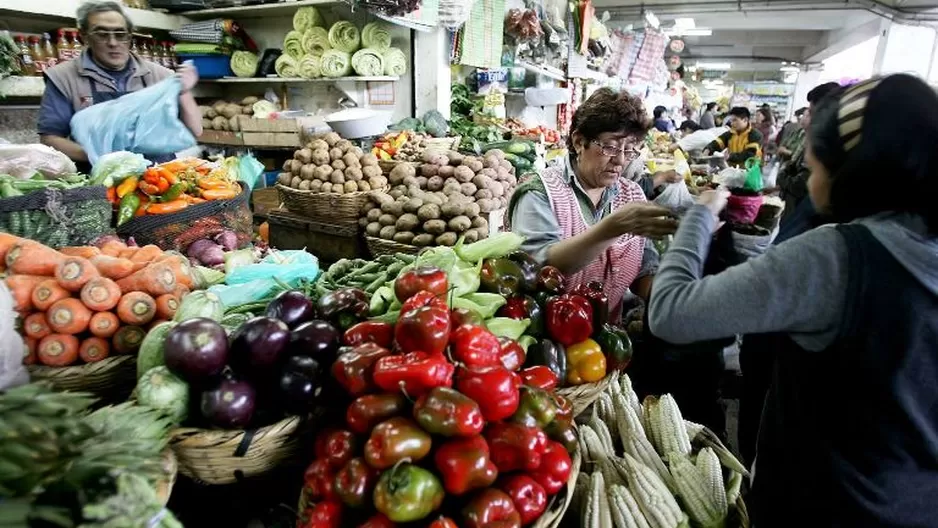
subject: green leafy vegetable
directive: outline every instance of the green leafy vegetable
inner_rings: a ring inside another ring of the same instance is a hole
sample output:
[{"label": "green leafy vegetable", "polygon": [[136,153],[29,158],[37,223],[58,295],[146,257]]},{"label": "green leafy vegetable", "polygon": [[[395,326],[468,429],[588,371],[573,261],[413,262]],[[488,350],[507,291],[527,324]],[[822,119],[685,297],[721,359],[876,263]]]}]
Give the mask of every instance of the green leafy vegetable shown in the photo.
[{"label": "green leafy vegetable", "polygon": [[478,313],[484,319],[491,319],[500,308],[507,303],[506,299],[502,296],[498,294],[477,292],[461,297],[454,298],[453,305],[454,308],[465,308],[473,310]]},{"label": "green leafy vegetable", "polygon": [[498,317],[486,320],[486,326],[489,331],[499,337],[506,337],[515,340],[519,339],[530,324],[530,319],[516,319],[501,317]]},{"label": "green leafy vegetable", "polygon": [[464,244],[464,239],[461,237],[454,248],[455,254],[465,261],[475,263],[487,258],[497,258],[505,256],[519,249],[525,238],[512,232],[500,232],[484,240],[467,245]]}]

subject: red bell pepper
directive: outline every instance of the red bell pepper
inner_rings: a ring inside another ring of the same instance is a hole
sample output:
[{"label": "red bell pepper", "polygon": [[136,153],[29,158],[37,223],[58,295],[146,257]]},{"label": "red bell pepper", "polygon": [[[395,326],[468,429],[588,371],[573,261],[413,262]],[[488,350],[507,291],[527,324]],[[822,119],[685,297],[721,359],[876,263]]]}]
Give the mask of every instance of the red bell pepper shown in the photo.
[{"label": "red bell pepper", "polygon": [[526,368],[520,371],[520,375],[522,379],[522,383],[527,386],[539,388],[546,390],[551,391],[557,387],[559,379],[555,373],[548,367],[542,365],[539,365]]},{"label": "red bell pepper", "polygon": [[434,306],[423,306],[406,313],[402,312],[395,326],[395,339],[401,352],[406,353],[419,351],[437,355],[441,355],[449,343],[451,328],[450,313],[448,309]]},{"label": "red bell pepper", "polygon": [[365,321],[356,324],[348,329],[344,334],[343,339],[345,345],[354,347],[366,343],[374,343],[385,348],[390,348],[393,341],[393,325],[385,322],[375,321]]},{"label": "red bell pepper", "polygon": [[563,294],[565,291],[565,277],[556,267],[550,266],[544,266],[538,271],[537,278],[537,286],[539,291],[548,292],[554,294]]},{"label": "red bell pepper", "polygon": [[398,300],[402,303],[414,295],[421,291],[427,291],[439,297],[445,297],[448,291],[449,287],[447,276],[445,271],[439,268],[432,266],[419,266],[402,274],[395,280],[394,287],[395,294]]},{"label": "red bell pepper", "polygon": [[608,298],[604,292],[602,283],[597,281],[592,281],[585,284],[580,284],[573,288],[569,293],[573,295],[578,295],[588,300],[591,306],[593,313],[593,320],[592,324],[594,329],[598,330],[608,323],[609,311],[609,303]]},{"label": "red bell pepper", "polygon": [[378,478],[378,473],[374,468],[370,467],[362,457],[357,457],[351,459],[336,475],[333,489],[343,503],[352,508],[359,508],[370,503],[371,495]]},{"label": "red bell pepper", "polygon": [[455,367],[440,354],[433,355],[423,352],[412,352],[405,355],[384,356],[376,362],[373,375],[374,382],[384,391],[393,392],[403,391],[411,398],[417,398],[435,387],[447,387],[452,386],[452,380]]},{"label": "red bell pepper", "polygon": [[403,415],[407,407],[407,399],[400,393],[383,393],[377,394],[360,396],[349,405],[346,412],[346,424],[351,431],[360,434],[368,434],[375,425],[392,417]]},{"label": "red bell pepper", "polygon": [[306,519],[300,528],[340,528],[342,524],[342,517],[343,509],[341,503],[334,501],[324,501],[316,504],[303,513],[303,517]]},{"label": "red bell pepper", "polygon": [[403,459],[409,459],[414,462],[418,461],[429,453],[431,446],[431,437],[409,418],[395,417],[375,426],[364,448],[365,459],[370,466],[377,469],[387,469]]},{"label": "red bell pepper", "polygon": [[489,448],[484,438],[480,434],[470,437],[449,439],[438,447],[434,456],[435,465],[441,477],[446,492],[453,495],[461,495],[471,490],[488,487],[494,482],[498,474],[498,470],[489,458]]},{"label": "red bell pepper", "polygon": [[409,313],[418,308],[426,306],[441,308],[447,308],[445,298],[437,296],[437,295],[428,291],[421,291],[404,301],[400,310],[399,316]]},{"label": "red bell pepper", "polygon": [[501,366],[477,368],[460,368],[456,379],[455,388],[476,402],[479,406],[486,421],[492,422],[508,418],[517,410],[520,399],[519,389],[521,381],[510,371]]},{"label": "red bell pepper", "polygon": [[333,377],[339,385],[343,387],[350,395],[356,396],[375,391],[376,387],[373,377],[373,371],[378,359],[391,355],[391,351],[375,343],[365,343],[340,354],[332,364],[331,371]]},{"label": "red bell pepper", "polygon": [[334,490],[334,485],[335,473],[326,460],[318,459],[312,462],[306,469],[304,473],[304,485],[303,492],[311,501],[328,500],[333,500],[338,501],[339,499]]},{"label": "red bell pepper", "polygon": [[569,295],[561,295],[550,300],[547,305],[547,329],[550,336],[555,340],[565,346],[569,346],[583,341],[592,335],[593,328],[592,321],[593,317],[592,308],[588,301],[581,296]]},{"label": "red bell pepper", "polygon": [[571,459],[565,447],[559,443],[554,441],[548,441],[545,449],[541,457],[541,462],[539,467],[529,473],[531,477],[542,486],[548,495],[554,495],[560,491],[567,482],[571,473],[572,463]]},{"label": "red bell pepper", "polygon": [[517,341],[506,337],[499,338],[500,348],[499,358],[502,366],[511,371],[518,371],[524,363],[526,359],[526,355],[525,351]]},{"label": "red bell pepper", "polygon": [[529,319],[529,325],[525,332],[525,334],[537,337],[542,337],[544,329],[544,316],[542,308],[534,298],[527,295],[517,296],[507,299],[506,304],[498,310],[497,315],[501,317],[506,317],[519,320],[525,319]]},{"label": "red bell pepper", "polygon": [[432,434],[439,434],[445,436],[473,436],[481,433],[485,424],[481,411],[477,403],[467,396],[453,389],[446,387],[435,387],[415,402],[413,412],[414,418],[423,429]]},{"label": "red bell pepper", "polygon": [[500,528],[521,528],[521,517],[515,508],[511,498],[503,491],[493,488],[487,488],[477,495],[462,509],[463,519],[462,527],[467,528],[491,528],[496,526]]},{"label": "red bell pepper", "polygon": [[370,517],[364,522],[356,528],[396,528],[396,524],[381,513],[377,513]]},{"label": "red bell pepper", "polygon": [[497,487],[508,494],[520,516],[522,525],[528,525],[540,517],[547,508],[547,494],[543,487],[528,475],[522,474],[514,474],[499,479]]},{"label": "red bell pepper", "polygon": [[346,465],[354,456],[358,447],[356,437],[349,431],[331,428],[318,433],[314,445],[314,450],[316,458],[327,462],[330,467],[334,470],[338,469]]},{"label": "red bell pepper", "polygon": [[429,524],[428,528],[459,528],[457,524],[451,519],[447,517],[441,516]]},{"label": "red bell pepper", "polygon": [[492,423],[485,432],[485,437],[488,442],[491,453],[491,459],[501,473],[518,470],[529,471],[537,469],[541,464],[542,455],[547,447],[547,437],[541,430],[535,427],[528,427],[514,423]]},{"label": "red bell pepper", "polygon": [[469,367],[484,367],[500,365],[501,346],[498,338],[482,326],[464,325],[453,331],[450,337],[450,352],[454,361]]}]

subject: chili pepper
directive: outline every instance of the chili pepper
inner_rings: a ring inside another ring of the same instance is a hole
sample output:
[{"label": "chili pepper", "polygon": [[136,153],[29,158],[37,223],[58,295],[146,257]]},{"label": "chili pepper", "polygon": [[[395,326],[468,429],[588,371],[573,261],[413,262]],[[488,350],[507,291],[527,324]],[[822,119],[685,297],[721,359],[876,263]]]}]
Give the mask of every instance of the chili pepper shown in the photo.
[{"label": "chili pepper", "polygon": [[419,266],[398,276],[394,283],[394,288],[395,294],[398,300],[403,303],[411,297],[421,291],[427,291],[438,297],[445,297],[449,289],[449,285],[446,272],[438,267],[432,266]]},{"label": "chili pepper", "polygon": [[559,380],[556,374],[547,367],[542,365],[537,365],[521,370],[520,373],[523,385],[551,391],[557,386]]},{"label": "chili pepper", "polygon": [[544,366],[548,368],[562,381],[566,379],[567,364],[566,359],[566,353],[563,346],[548,339],[541,339],[536,343],[529,346],[526,355],[525,367],[540,366]]},{"label": "chili pepper", "polygon": [[451,519],[447,517],[441,516],[429,524],[428,528],[459,528],[457,524]]},{"label": "chili pepper", "polygon": [[444,497],[444,490],[438,478],[429,471],[409,463],[405,463],[385,471],[380,477],[374,493],[374,505],[377,510],[385,515],[394,522],[409,522],[419,520],[426,517],[440,506]]},{"label": "chili pepper", "polygon": [[155,184],[158,189],[158,191],[161,195],[166,192],[167,192],[170,187],[170,183],[164,178],[160,177]]},{"label": "chili pepper", "polygon": [[321,316],[337,323],[340,328],[347,329],[356,323],[367,318],[369,314],[369,306],[370,300],[368,296],[363,290],[356,288],[341,288],[319,297],[317,308]]},{"label": "chili pepper", "polygon": [[386,516],[380,513],[378,513],[368,518],[363,524],[359,524],[357,528],[395,528],[397,525]]},{"label": "chili pepper", "polygon": [[526,354],[524,350],[518,342],[512,339],[505,337],[498,338],[500,345],[500,351],[499,356],[500,364],[510,371],[518,371],[526,360]]},{"label": "chili pepper", "polygon": [[512,502],[520,516],[522,525],[528,525],[540,517],[547,508],[547,494],[543,487],[528,475],[522,474],[514,474],[499,479],[497,487],[502,490],[511,498]]},{"label": "chili pepper", "polygon": [[379,359],[374,367],[373,378],[377,386],[383,390],[396,392],[402,390],[411,398],[416,398],[424,394],[434,387],[452,387],[452,380],[455,367],[439,354],[433,355],[423,352],[412,352],[404,355],[385,356]]},{"label": "chili pepper", "polygon": [[500,258],[498,259],[484,259],[480,273],[480,288],[484,291],[501,294],[506,297],[517,295],[521,291],[522,277],[523,272],[518,264],[506,258]]},{"label": "chili pepper", "polygon": [[317,459],[326,461],[330,468],[336,470],[343,467],[353,458],[358,447],[356,437],[349,431],[333,428],[329,428],[319,433],[314,444],[314,451]]},{"label": "chili pepper", "polygon": [[352,326],[344,333],[343,340],[346,345],[351,346],[357,346],[361,344],[369,342],[374,343],[386,348],[390,348],[393,341],[393,326],[388,323],[376,321],[363,321]]},{"label": "chili pepper", "polygon": [[580,296],[562,295],[551,300],[547,306],[546,322],[548,334],[553,339],[566,347],[589,338],[592,333],[592,309],[587,300]]},{"label": "chili pepper", "polygon": [[630,362],[632,357],[632,349],[631,342],[626,332],[617,328],[610,324],[606,324],[596,333],[595,340],[603,351],[607,360],[607,371],[622,370],[626,368]]},{"label": "chili pepper", "polygon": [[547,445],[547,438],[543,431],[535,427],[529,427],[519,424],[507,422],[491,423],[485,433],[485,437],[488,442],[491,453],[491,459],[501,473],[518,470],[527,471],[532,471],[541,465],[541,457]]},{"label": "chili pepper", "polygon": [[453,331],[449,339],[450,349],[453,360],[469,367],[483,367],[500,365],[501,346],[498,338],[482,326],[463,325]]},{"label": "chili pepper", "polygon": [[304,473],[304,491],[310,499],[315,501],[322,500],[339,500],[334,490],[334,481],[335,475],[333,470],[325,459],[316,459],[307,467]]},{"label": "chili pepper", "polygon": [[106,193],[107,198],[110,203],[114,204],[118,204],[120,199],[117,195],[116,191],[116,187],[108,187]]},{"label": "chili pepper", "polygon": [[530,254],[520,250],[510,253],[506,258],[517,264],[521,272],[521,286],[524,291],[533,292],[537,290],[537,277],[540,265]]},{"label": "chili pepper", "polygon": [[602,379],[606,374],[606,358],[598,343],[589,338],[567,347],[566,351],[567,361],[567,383],[573,385],[596,382]]},{"label": "chili pepper", "polygon": [[342,524],[342,507],[341,503],[334,501],[319,502],[303,514],[306,520],[301,526],[301,528],[339,528]]},{"label": "chili pepper", "polygon": [[456,379],[455,388],[476,402],[479,406],[485,420],[490,422],[509,418],[517,409],[520,398],[519,391],[520,379],[515,377],[512,372],[501,366],[490,366],[492,367],[460,368]]},{"label": "chili pepper", "polygon": [[435,307],[444,309],[448,309],[445,300],[428,291],[421,291],[404,301],[400,310],[399,317],[411,312],[416,309],[424,306]]},{"label": "chili pepper", "polygon": [[333,488],[336,494],[347,506],[357,508],[365,506],[370,497],[378,478],[378,474],[376,470],[368,465],[364,459],[360,457],[351,459],[336,475]]},{"label": "chili pepper", "polygon": [[159,196],[159,202],[167,202],[175,200],[181,197],[181,196],[188,186],[184,183],[176,183],[170,187],[164,192]]},{"label": "chili pepper", "polygon": [[418,399],[414,405],[413,415],[418,424],[426,431],[432,434],[439,434],[445,436],[472,436],[481,433],[485,425],[481,411],[477,403],[467,396],[453,389],[446,387],[435,387]]},{"label": "chili pepper", "polygon": [[442,355],[449,342],[451,328],[450,315],[448,309],[437,307],[423,306],[406,313],[401,314],[395,326],[395,339],[401,352],[406,353],[419,351],[434,355]]},{"label": "chili pepper", "polygon": [[495,480],[498,474],[498,470],[489,458],[489,448],[484,438],[480,434],[470,437],[450,439],[438,447],[434,455],[435,466],[442,480],[446,492],[453,495],[462,495],[469,491],[490,486]]},{"label": "chili pepper", "polygon": [[364,448],[365,459],[369,465],[377,469],[386,469],[406,458],[417,462],[429,453],[431,445],[431,438],[429,434],[421,429],[415,422],[408,418],[402,417],[393,417],[375,426]]},{"label": "chili pepper", "polygon": [[144,216],[147,212],[150,202],[147,196],[141,192],[138,191],[137,195],[140,200],[140,203],[135,212],[134,217]]},{"label": "chili pepper", "polygon": [[604,325],[608,323],[609,312],[608,299],[604,292],[602,283],[597,281],[591,281],[585,284],[580,284],[573,288],[569,293],[572,295],[578,295],[588,300],[591,306],[593,315],[593,329],[599,331]]},{"label": "chili pepper", "polygon": [[489,488],[484,490],[471,499],[462,510],[463,520],[462,526],[466,528],[490,528],[496,526],[500,528],[521,528],[521,517],[515,508],[511,498],[503,491],[493,488]]},{"label": "chili pepper", "polygon": [[530,323],[525,333],[532,336],[541,337],[544,331],[544,315],[541,307],[534,298],[525,295],[508,298],[506,304],[499,309],[497,315],[501,317],[507,317],[520,320],[523,319],[529,319]]},{"label": "chili pepper", "polygon": [[392,417],[401,415],[406,411],[407,399],[400,393],[383,393],[381,394],[371,394],[358,397],[348,407],[346,413],[346,424],[351,431],[360,434],[368,434],[375,425]]},{"label": "chili pepper", "polygon": [[554,495],[560,491],[567,482],[571,473],[572,463],[571,459],[565,447],[558,442],[548,441],[545,449],[541,457],[541,462],[538,468],[529,473],[531,477],[542,486],[548,495]]},{"label": "chili pepper", "polygon": [[391,351],[374,343],[365,343],[339,354],[331,366],[331,373],[336,382],[346,390],[351,396],[358,396],[370,392],[374,392],[377,387],[374,377],[376,363],[382,358],[391,355]]},{"label": "chili pepper", "polygon": [[138,189],[150,196],[155,196],[159,194],[159,189],[155,184],[145,181],[141,181],[138,185]]},{"label": "chili pepper", "polygon": [[189,205],[188,202],[183,199],[177,199],[172,201],[163,203],[152,203],[148,208],[148,213],[153,214],[165,214],[177,212],[185,208]]},{"label": "chili pepper", "polygon": [[170,170],[166,167],[162,166],[157,166],[156,170],[158,174],[161,179],[165,179],[170,185],[174,185],[178,180],[177,176]]},{"label": "chili pepper", "polygon": [[140,204],[140,199],[134,192],[123,196],[120,200],[118,208],[118,214],[117,225],[119,226],[132,219]]},{"label": "chili pepper", "polygon": [[510,418],[511,421],[517,423],[530,427],[537,427],[542,429],[553,421],[556,413],[556,406],[549,392],[545,390],[531,387],[521,387],[520,401],[518,409]]},{"label": "chili pepper", "polygon": [[134,193],[137,188],[139,180],[136,176],[129,176],[122,181],[116,188],[116,194],[119,199],[121,199],[130,194]]},{"label": "chili pepper", "polygon": [[549,292],[558,295],[565,293],[565,276],[554,266],[543,266],[538,272],[537,279],[537,286],[539,291]]}]

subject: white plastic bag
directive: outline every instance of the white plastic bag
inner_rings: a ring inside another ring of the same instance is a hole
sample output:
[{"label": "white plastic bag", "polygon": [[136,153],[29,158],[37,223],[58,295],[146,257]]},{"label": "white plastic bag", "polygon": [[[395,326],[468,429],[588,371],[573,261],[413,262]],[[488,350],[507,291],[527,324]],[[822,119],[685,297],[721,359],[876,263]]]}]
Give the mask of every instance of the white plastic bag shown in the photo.
[{"label": "white plastic bag", "polygon": [[746,182],[747,172],[745,169],[730,167],[723,170],[713,177],[713,182],[718,184],[727,188],[742,188]]},{"label": "white plastic bag", "polygon": [[23,365],[23,361],[25,354],[25,346],[22,337],[16,332],[15,325],[16,313],[14,309],[13,299],[5,284],[0,280],[0,344],[4,345],[0,347],[0,390],[6,390],[29,382],[29,376]]},{"label": "white plastic bag", "polygon": [[775,187],[779,170],[780,170],[780,163],[777,161],[773,161],[763,171],[763,188],[771,188]]},{"label": "white plastic bag", "polygon": [[673,213],[679,216],[684,213],[688,209],[694,205],[696,201],[689,191],[686,184],[682,181],[673,183],[669,183],[664,190],[654,199],[654,203],[670,209]]},{"label": "white plastic bag", "polygon": [[139,176],[145,171],[150,164],[142,155],[124,151],[119,151],[106,154],[100,157],[93,167],[91,174],[93,184],[103,184],[110,187],[117,183],[119,183],[130,176]]},{"label": "white plastic bag", "polygon": [[771,246],[779,231],[778,225],[767,235],[753,235],[740,233],[735,231],[731,231],[731,236],[734,247],[739,254],[749,258],[757,257],[765,253]]},{"label": "white plastic bag", "polygon": [[64,154],[50,147],[40,144],[0,144],[0,174],[8,174],[18,179],[29,179],[38,171],[48,179],[54,179],[58,177],[76,173],[77,169],[73,161]]}]

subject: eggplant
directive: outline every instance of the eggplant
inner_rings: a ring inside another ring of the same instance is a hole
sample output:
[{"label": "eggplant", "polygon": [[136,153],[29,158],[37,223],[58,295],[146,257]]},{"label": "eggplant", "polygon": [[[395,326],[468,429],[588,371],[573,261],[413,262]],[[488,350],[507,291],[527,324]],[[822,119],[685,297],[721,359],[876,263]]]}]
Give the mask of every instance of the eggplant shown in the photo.
[{"label": "eggplant", "polygon": [[253,417],[256,404],[256,392],[248,382],[236,380],[228,375],[214,387],[204,392],[201,398],[201,411],[203,416],[211,425],[227,429],[244,429],[250,424]]},{"label": "eggplant", "polygon": [[268,304],[265,315],[283,321],[289,328],[294,329],[300,325],[313,319],[316,317],[316,310],[312,301],[301,292],[296,290],[283,291]]},{"label": "eggplant", "polygon": [[310,411],[322,392],[322,366],[316,359],[306,356],[294,356],[288,358],[281,372],[279,383],[279,388],[284,408],[292,412],[303,413]]},{"label": "eggplant", "polygon": [[523,368],[535,366],[547,366],[561,380],[566,380],[567,369],[566,352],[564,346],[545,338],[528,347],[526,354],[526,358]]},{"label": "eggplant", "polygon": [[314,358],[325,363],[331,363],[340,344],[340,333],[333,325],[326,321],[320,320],[314,320],[301,324],[292,331],[290,343],[288,349],[288,355],[293,356],[300,355]]},{"label": "eggplant", "polygon": [[219,323],[207,318],[195,318],[180,323],[167,333],[164,345],[164,355],[166,366],[174,373],[191,383],[200,383],[211,379],[221,373],[228,361],[229,354],[228,339],[224,329]]},{"label": "eggplant", "polygon": [[235,330],[231,337],[230,348],[231,364],[238,372],[247,374],[257,369],[266,370],[277,364],[290,341],[290,329],[283,321],[265,316],[260,316],[248,320]]}]

